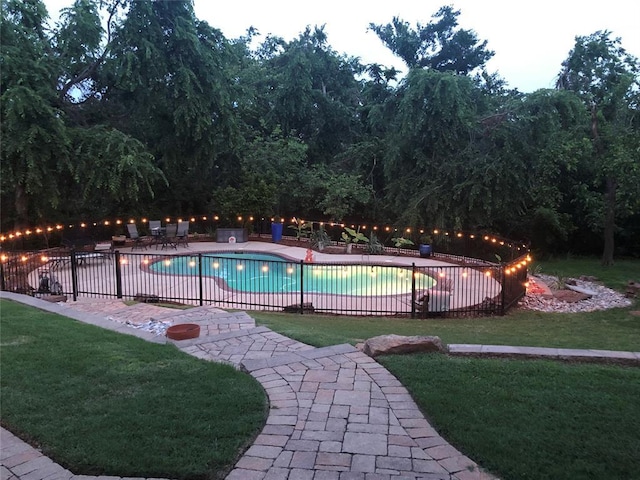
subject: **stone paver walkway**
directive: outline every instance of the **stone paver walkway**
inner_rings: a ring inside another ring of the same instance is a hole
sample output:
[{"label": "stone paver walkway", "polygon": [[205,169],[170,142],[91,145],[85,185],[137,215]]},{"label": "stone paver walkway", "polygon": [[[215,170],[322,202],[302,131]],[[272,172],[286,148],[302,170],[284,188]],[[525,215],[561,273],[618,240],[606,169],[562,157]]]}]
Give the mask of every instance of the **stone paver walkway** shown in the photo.
[{"label": "stone paver walkway", "polygon": [[[157,342],[164,342],[168,339],[134,328],[154,320],[173,324],[198,323],[202,332],[197,339],[171,342],[186,353],[207,360],[229,363],[249,373],[261,383],[269,398],[270,410],[264,429],[227,476],[227,480],[486,480],[495,478],[449,444],[429,424],[407,391],[395,377],[373,359],[348,344],[317,348],[293,340],[263,327],[256,327],[253,319],[243,312],[230,313],[210,306],[199,307],[188,310],[175,310],[144,304],[128,307],[120,301],[88,299],[66,304],[53,304],[28,297],[1,292],[3,296],[90,323]],[[103,480],[115,480],[119,477],[92,477],[78,476],[61,467],[7,431],[2,430],[0,452],[1,480],[59,480],[99,478]],[[484,349],[490,355],[515,355],[519,353],[530,356],[535,353],[525,347],[501,347],[458,345],[453,348],[460,354],[479,354]],[[619,352],[621,359],[640,362],[640,353]],[[569,351],[565,354],[602,357],[598,351]],[[546,354],[562,357],[557,349],[540,349],[553,351]],[[603,355],[610,360],[615,352]]]}]

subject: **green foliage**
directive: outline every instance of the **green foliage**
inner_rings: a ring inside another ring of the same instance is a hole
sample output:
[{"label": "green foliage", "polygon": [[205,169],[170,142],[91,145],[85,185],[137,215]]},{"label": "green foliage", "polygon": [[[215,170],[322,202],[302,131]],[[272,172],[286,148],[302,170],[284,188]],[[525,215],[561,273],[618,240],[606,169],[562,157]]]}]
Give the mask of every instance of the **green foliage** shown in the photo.
[{"label": "green foliage", "polygon": [[360,227],[356,230],[349,227],[344,227],[344,232],[342,232],[341,237],[346,245],[352,244],[356,244],[361,242],[364,243],[369,243],[369,239],[364,233],[360,232]]},{"label": "green foliage", "polygon": [[431,235],[427,234],[421,234],[419,240],[421,245],[422,244],[432,244],[433,242],[433,238]]},{"label": "green foliage", "polygon": [[304,220],[294,217],[294,225],[291,225],[287,228],[294,230],[296,235],[296,239],[298,240],[309,237],[313,232],[313,224],[309,222],[305,222]]},{"label": "green foliage", "polygon": [[402,237],[395,237],[391,239],[393,243],[396,248],[403,248],[409,246],[414,245],[414,242],[412,240]]},{"label": "green foliage", "polygon": [[454,10],[452,6],[443,6],[432,16],[437,21],[422,25],[418,23],[415,30],[406,22],[395,16],[390,24],[382,25],[370,24],[370,29],[374,31],[387,47],[398,56],[411,68],[428,68],[443,72],[453,72],[458,74],[465,75],[477,68],[482,67],[493,57],[494,52],[486,49],[487,41],[479,41],[476,34],[471,30],[459,29],[457,18],[460,14],[460,10]]},{"label": "green foliage", "polygon": [[598,31],[590,35],[576,38],[575,46],[565,61],[557,82],[559,88],[573,91],[582,98],[591,117],[589,125],[593,151],[591,162],[592,176],[579,186],[581,194],[578,198],[590,219],[596,219],[604,234],[603,263],[610,265],[613,261],[616,221],[636,213],[640,207],[640,166],[636,159],[640,146],[640,123],[638,119],[640,79],[640,65],[635,57],[631,56],[620,46],[620,39],[610,39],[611,32]]},{"label": "green foliage", "polygon": [[[2,192],[8,202],[3,202],[3,218],[10,211],[17,225],[27,225],[32,218],[39,218],[48,210],[55,209],[60,201],[60,185],[69,171],[69,136],[66,130],[64,114],[56,104],[56,79],[60,72],[44,29],[44,23],[47,17],[46,9],[41,1],[25,2],[3,0],[0,24],[0,42],[2,66],[0,70],[0,124],[2,140],[0,147],[1,156],[0,169]],[[6,208],[7,204],[14,208]]]},{"label": "green foliage", "polygon": [[413,67],[399,83],[397,71],[375,64],[363,66],[359,61],[331,49],[324,27],[308,27],[291,41],[269,35],[252,51],[260,34],[254,29],[234,40],[196,18],[192,2],[75,1],[52,28],[46,25],[47,14],[42,1],[2,0],[3,14],[0,19],[1,85],[0,199],[3,205],[2,230],[46,221],[159,212],[184,215],[212,211],[224,217],[283,215],[341,222],[382,223],[461,230],[494,231],[511,238],[530,239],[539,252],[554,253],[575,249],[587,253],[604,246],[610,261],[615,238],[628,254],[636,252],[640,211],[640,132],[638,64],[607,31],[579,38],[561,69],[557,90],[544,89],[528,94],[507,90],[498,75],[481,71],[493,54],[473,31],[458,28],[459,11],[443,6],[428,24],[413,26],[397,18],[385,25],[370,25],[387,46]]},{"label": "green foliage", "polygon": [[368,243],[367,248],[367,252],[370,254],[376,255],[380,254],[384,251],[384,247],[374,232],[371,232]]},{"label": "green foliage", "polygon": [[331,240],[323,225],[319,225],[318,229],[312,230],[310,236],[311,243],[311,247],[319,251],[323,251],[325,247],[331,244]]},{"label": "green foliage", "polygon": [[103,126],[97,126],[90,128],[72,130],[75,162],[75,180],[82,188],[82,198],[87,199],[100,190],[103,194],[102,200],[124,203],[130,202],[134,204],[145,198],[145,193],[150,199],[154,196],[153,186],[159,182],[168,183],[161,170],[155,166],[153,157],[141,142],[118,130]]},{"label": "green foliage", "polygon": [[231,469],[241,451],[257,434],[264,424],[267,409],[265,393],[257,381],[229,366],[190,357],[172,346],[154,344],[129,336],[108,331],[2,299],[2,382],[1,395],[3,427],[25,435],[56,461],[78,474],[95,475],[123,475],[146,478],[220,478]]},{"label": "green foliage", "polygon": [[371,195],[371,187],[361,184],[361,180],[358,175],[342,173],[338,174],[324,170],[317,170],[318,183],[316,186],[317,195],[316,200],[317,207],[332,220],[340,221],[348,215],[353,213],[356,207],[365,205],[370,201]]}]

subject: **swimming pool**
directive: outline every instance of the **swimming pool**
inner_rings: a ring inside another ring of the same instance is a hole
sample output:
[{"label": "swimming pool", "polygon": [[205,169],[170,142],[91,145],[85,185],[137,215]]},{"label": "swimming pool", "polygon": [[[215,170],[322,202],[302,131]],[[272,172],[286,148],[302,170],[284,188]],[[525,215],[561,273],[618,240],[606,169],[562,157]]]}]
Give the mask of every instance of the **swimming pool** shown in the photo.
[{"label": "swimming pool", "polygon": [[[150,264],[149,269],[156,273],[178,275],[200,275],[200,257],[203,276],[212,277],[220,281],[223,287],[231,290],[252,293],[285,293],[300,292],[302,287],[305,293],[320,293],[340,295],[365,296],[398,295],[412,293],[412,270],[404,267],[357,264],[303,264],[271,254],[242,252],[243,253],[224,253],[213,255],[170,257]],[[421,290],[430,288],[436,281],[429,276],[421,273],[415,273],[415,289]]]}]

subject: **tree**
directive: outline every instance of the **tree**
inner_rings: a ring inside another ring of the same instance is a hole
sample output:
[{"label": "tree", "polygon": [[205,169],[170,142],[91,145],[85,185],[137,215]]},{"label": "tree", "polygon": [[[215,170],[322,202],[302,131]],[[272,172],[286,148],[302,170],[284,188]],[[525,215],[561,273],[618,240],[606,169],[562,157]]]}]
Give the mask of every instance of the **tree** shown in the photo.
[{"label": "tree", "polygon": [[[590,114],[590,129],[593,146],[593,162],[596,174],[591,185],[583,185],[583,203],[587,204],[593,227],[601,228],[604,234],[603,265],[612,265],[614,256],[614,241],[616,229],[616,221],[637,211],[640,192],[640,164],[638,157],[640,142],[639,102],[640,72],[637,59],[628,54],[621,46],[619,38],[611,39],[609,31],[598,31],[590,35],[576,38],[576,44],[563,64],[557,82],[557,88],[574,91],[582,98]],[[600,199],[593,197],[597,191]]]},{"label": "tree", "polygon": [[[64,10],[60,21],[54,30],[47,29],[47,13],[41,1],[20,2],[4,0],[2,24],[2,58],[3,62],[1,98],[2,114],[2,194],[4,198],[13,197],[13,208],[2,218],[13,217],[17,228],[44,218],[50,221],[76,218],[81,215],[122,213],[146,198],[153,198],[153,187],[164,178],[145,145],[114,127],[107,126],[113,108],[103,102],[107,87],[99,81],[106,54],[110,48],[110,38],[105,39],[95,1],[78,0],[69,8]],[[120,0],[106,2],[109,14],[109,25],[120,5]],[[63,198],[76,200],[72,202],[61,202]]]},{"label": "tree", "polygon": [[163,203],[177,213],[203,210],[210,201],[213,185],[218,184],[220,172],[229,170],[234,171],[233,164],[237,162],[236,149],[238,138],[237,118],[233,107],[233,93],[227,67],[233,57],[228,43],[220,31],[196,19],[191,0],[171,1],[131,2],[125,19],[114,29],[111,49],[99,82],[104,91],[101,109],[108,114],[108,124],[132,136],[148,148],[169,181],[168,188],[160,191]]},{"label": "tree", "polygon": [[212,211],[220,212],[229,217],[240,215],[258,215],[271,216],[275,214],[295,214],[300,207],[301,198],[306,195],[306,186],[302,180],[305,175],[306,145],[297,139],[284,136],[278,128],[270,135],[258,133],[243,146],[239,159],[239,173],[233,178],[224,179],[224,184],[214,189],[212,201],[209,207]]},{"label": "tree", "polygon": [[457,28],[460,11],[454,10],[452,6],[443,6],[432,17],[437,20],[424,25],[417,23],[415,30],[406,22],[397,17],[393,18],[391,23],[384,25],[370,24],[369,28],[374,31],[385,45],[405,62],[409,68],[427,68],[443,72],[452,72],[462,75],[466,75],[478,68],[482,68],[493,56],[494,52],[487,49],[487,41],[479,41],[474,31]]},{"label": "tree", "polygon": [[466,207],[457,200],[455,191],[456,187],[466,176],[470,147],[476,127],[477,111],[473,93],[476,87],[470,78],[431,70],[414,69],[410,71],[397,93],[393,109],[396,113],[386,139],[388,147],[385,153],[384,167],[386,200],[396,219],[406,224],[443,224],[446,216],[448,223]]},{"label": "tree", "polygon": [[41,218],[48,208],[54,208],[60,203],[59,182],[71,169],[69,161],[70,140],[66,130],[64,112],[57,106],[56,80],[59,76],[59,67],[51,51],[51,46],[43,26],[48,16],[46,9],[41,1],[24,2],[12,0],[2,0],[2,17],[0,24],[1,64],[0,77],[1,131],[1,171],[3,196],[11,197],[14,213],[14,228],[21,228],[29,224],[31,218]]},{"label": "tree", "polygon": [[479,119],[480,130],[473,142],[474,154],[468,164],[466,177],[456,190],[464,193],[460,199],[461,203],[469,206],[469,215],[482,225],[489,226],[512,238],[528,238],[541,252],[560,251],[567,248],[569,238],[579,219],[574,215],[575,183],[585,176],[585,159],[591,151],[584,125],[585,113],[581,100],[572,92],[543,89],[526,95],[515,93],[503,99],[498,111]]}]

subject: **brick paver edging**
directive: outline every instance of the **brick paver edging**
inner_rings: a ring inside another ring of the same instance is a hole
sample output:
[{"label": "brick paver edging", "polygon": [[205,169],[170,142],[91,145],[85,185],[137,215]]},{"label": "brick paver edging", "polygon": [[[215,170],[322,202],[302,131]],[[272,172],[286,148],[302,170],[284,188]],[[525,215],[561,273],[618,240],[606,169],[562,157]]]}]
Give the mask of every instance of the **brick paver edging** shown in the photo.
[{"label": "brick paver edging", "polygon": [[636,366],[640,366],[640,352],[600,350],[553,348],[518,346],[485,345],[465,344],[449,344],[448,349],[449,355],[460,356],[473,356],[486,358],[547,359],[563,361],[598,363],[607,363]]}]

